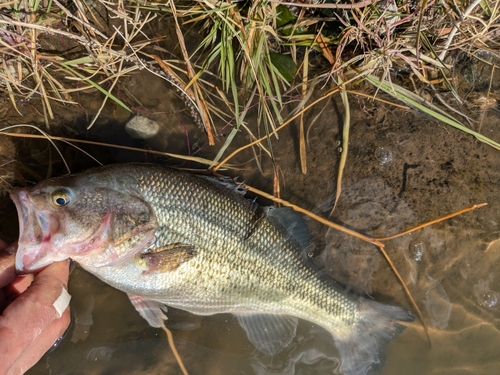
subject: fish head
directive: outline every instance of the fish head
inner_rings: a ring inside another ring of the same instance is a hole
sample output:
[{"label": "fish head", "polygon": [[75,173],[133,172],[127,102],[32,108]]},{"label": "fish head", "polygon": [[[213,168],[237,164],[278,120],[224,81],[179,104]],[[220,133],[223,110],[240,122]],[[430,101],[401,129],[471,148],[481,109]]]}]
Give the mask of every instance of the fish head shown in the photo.
[{"label": "fish head", "polygon": [[84,266],[88,265],[97,267],[116,263],[130,259],[136,252],[145,248],[154,240],[154,233],[158,225],[153,211],[150,206],[138,193],[129,191],[124,187],[105,180],[97,183],[90,179],[83,179],[77,175],[47,180],[31,188],[14,189],[10,195],[16,206],[18,213],[20,234],[16,256],[16,269],[21,273],[34,272],[54,262],[72,258]]}]

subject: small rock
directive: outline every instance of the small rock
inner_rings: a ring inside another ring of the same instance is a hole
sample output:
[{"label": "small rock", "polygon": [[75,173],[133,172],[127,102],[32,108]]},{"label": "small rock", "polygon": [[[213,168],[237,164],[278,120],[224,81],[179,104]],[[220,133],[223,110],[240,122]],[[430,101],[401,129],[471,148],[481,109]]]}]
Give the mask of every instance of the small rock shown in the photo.
[{"label": "small rock", "polygon": [[126,124],[125,129],[132,138],[144,140],[149,139],[157,135],[160,129],[160,124],[157,122],[142,116],[137,116],[133,118]]}]

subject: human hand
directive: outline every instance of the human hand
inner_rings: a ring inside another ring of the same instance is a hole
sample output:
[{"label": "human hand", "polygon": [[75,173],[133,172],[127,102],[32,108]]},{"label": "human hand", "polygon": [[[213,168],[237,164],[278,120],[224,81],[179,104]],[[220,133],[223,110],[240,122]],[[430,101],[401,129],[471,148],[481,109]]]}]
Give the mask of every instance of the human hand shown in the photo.
[{"label": "human hand", "polygon": [[0,239],[0,370],[0,374],[16,375],[22,374],[32,367],[65,331],[70,322],[69,305],[70,296],[67,292],[67,285],[69,274],[69,260],[55,263],[50,265],[33,275],[17,276],[15,270],[15,255],[3,251],[7,245]]}]

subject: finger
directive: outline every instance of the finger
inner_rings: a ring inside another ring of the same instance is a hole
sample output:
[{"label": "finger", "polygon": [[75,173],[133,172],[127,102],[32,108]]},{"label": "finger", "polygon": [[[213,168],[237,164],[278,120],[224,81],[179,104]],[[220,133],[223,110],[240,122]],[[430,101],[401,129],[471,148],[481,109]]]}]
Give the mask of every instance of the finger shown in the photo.
[{"label": "finger", "polygon": [[7,297],[13,300],[17,298],[20,295],[25,292],[32,283],[36,275],[30,274],[25,275],[17,276],[9,285],[5,287]]},{"label": "finger", "polygon": [[0,289],[1,293],[0,298],[0,312],[1,312],[30,286],[34,278],[34,274],[28,274],[26,275],[18,276],[9,284],[2,289]]},{"label": "finger", "polygon": [[7,253],[3,251],[0,251],[0,288],[4,287],[12,282],[16,276],[15,267],[15,255]]},{"label": "finger", "polygon": [[[5,309],[0,319],[0,354],[9,360],[0,362],[0,373],[4,373],[26,349],[53,321],[59,319],[68,305],[61,305],[61,296],[67,295],[66,288],[69,269],[69,261],[64,261],[51,264],[37,274],[31,286]],[[57,336],[51,338],[55,340]]]},{"label": "finger", "polygon": [[55,341],[61,336],[63,335],[70,322],[70,312],[68,308],[60,318],[55,320],[44,330],[43,334],[39,335],[25,350],[7,371],[6,375],[23,374],[38,362],[43,355],[53,346]]},{"label": "finger", "polygon": [[16,276],[15,267],[15,255],[7,253],[3,251],[7,244],[0,239],[0,301],[0,314],[7,304],[7,297],[3,288],[14,280]]}]

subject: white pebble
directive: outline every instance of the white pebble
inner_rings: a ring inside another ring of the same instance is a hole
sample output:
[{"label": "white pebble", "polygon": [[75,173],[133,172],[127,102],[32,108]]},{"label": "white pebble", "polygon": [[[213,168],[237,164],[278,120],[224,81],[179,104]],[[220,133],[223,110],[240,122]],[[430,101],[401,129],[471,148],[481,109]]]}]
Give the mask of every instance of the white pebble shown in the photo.
[{"label": "white pebble", "polygon": [[145,140],[153,137],[158,134],[161,125],[157,122],[142,116],[135,116],[126,124],[125,129],[132,138]]}]

